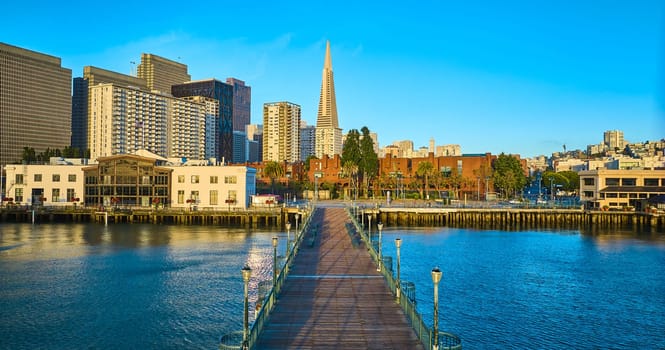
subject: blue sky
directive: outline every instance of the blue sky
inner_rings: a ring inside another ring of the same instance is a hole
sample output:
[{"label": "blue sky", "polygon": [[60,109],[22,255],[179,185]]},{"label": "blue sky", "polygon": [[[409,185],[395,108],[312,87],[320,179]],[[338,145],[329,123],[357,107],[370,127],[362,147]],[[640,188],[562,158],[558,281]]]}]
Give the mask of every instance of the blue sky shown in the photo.
[{"label": "blue sky", "polygon": [[585,149],[587,144],[601,143],[604,130],[623,129],[626,139],[633,142],[665,138],[665,1],[438,1],[326,2],[248,1],[140,2],[114,1],[112,7],[100,7],[111,2],[58,2],[29,0],[3,3],[0,37],[1,42],[61,57],[63,66],[72,69],[74,78],[82,75],[83,66],[91,65],[128,74],[143,52],[156,54],[187,64],[193,79],[237,77],[252,87],[252,123],[262,123],[262,103],[286,100],[301,105],[303,120],[315,125],[326,40],[330,39],[340,125],[345,130],[366,126],[378,134],[381,147],[397,140],[412,139],[416,147],[427,146],[431,137],[439,144],[460,144],[464,153],[517,153],[527,157],[568,149]]}]

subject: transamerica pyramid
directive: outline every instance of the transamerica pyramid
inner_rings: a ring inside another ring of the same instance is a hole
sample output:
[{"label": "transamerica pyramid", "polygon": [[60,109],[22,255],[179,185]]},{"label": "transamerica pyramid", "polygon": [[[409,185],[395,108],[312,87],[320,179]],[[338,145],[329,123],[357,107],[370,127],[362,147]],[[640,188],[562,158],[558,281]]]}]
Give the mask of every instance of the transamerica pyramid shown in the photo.
[{"label": "transamerica pyramid", "polygon": [[315,150],[316,155],[320,160],[325,154],[331,157],[337,154],[341,154],[342,148],[342,131],[339,127],[336,103],[332,64],[330,49],[330,41],[326,42],[326,51],[321,84],[319,107],[317,116]]}]

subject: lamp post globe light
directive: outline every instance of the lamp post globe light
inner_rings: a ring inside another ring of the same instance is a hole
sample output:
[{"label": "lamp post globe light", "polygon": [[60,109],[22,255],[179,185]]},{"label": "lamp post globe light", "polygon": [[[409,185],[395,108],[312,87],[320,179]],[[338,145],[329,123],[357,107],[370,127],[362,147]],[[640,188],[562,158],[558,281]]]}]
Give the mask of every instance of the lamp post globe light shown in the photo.
[{"label": "lamp post globe light", "polygon": [[431,275],[432,281],[434,285],[434,303],[433,322],[434,326],[433,327],[433,331],[434,343],[432,349],[434,350],[438,350],[439,346],[438,317],[438,285],[442,277],[442,273],[437,266],[431,271]]},{"label": "lamp post globe light", "polygon": [[276,284],[277,272],[277,253],[278,237],[274,236],[272,239],[273,253],[274,251],[273,258],[274,256],[273,263],[273,291]]},{"label": "lamp post globe light", "polygon": [[248,286],[251,275],[251,268],[246,265],[242,270],[242,276],[244,283],[244,312],[243,333],[243,337],[242,348],[246,350],[249,349],[248,338],[249,333],[248,332],[249,328],[248,307]]},{"label": "lamp post globe light", "polygon": [[371,214],[367,214],[367,228],[368,234],[370,245],[371,247]]},{"label": "lamp post globe light", "polygon": [[291,225],[290,221],[287,221],[285,227],[286,225],[287,233],[287,242],[286,255],[287,257],[290,251],[290,243],[291,245],[290,234]]},{"label": "lamp post globe light", "polygon": [[381,272],[382,270],[382,263],[383,265],[382,258],[382,233],[383,223],[379,222],[377,225],[379,231],[378,246],[378,260],[377,271]]}]

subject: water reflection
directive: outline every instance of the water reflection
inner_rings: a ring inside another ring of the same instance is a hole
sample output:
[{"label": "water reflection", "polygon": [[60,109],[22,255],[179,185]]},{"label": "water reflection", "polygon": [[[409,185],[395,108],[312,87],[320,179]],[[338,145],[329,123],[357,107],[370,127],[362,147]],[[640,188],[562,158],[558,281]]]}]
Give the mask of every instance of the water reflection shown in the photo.
[{"label": "water reflection", "polygon": [[665,348],[665,340],[658,329],[665,321],[665,282],[661,279],[665,272],[665,238],[658,235],[620,231],[588,234],[573,230],[509,231],[442,228],[436,233],[410,228],[384,227],[384,255],[395,257],[394,238],[401,237],[401,276],[403,281],[415,282],[418,307],[428,325],[432,324],[433,288],[429,273],[437,265],[444,272],[440,287],[440,328],[462,335],[465,348],[642,348]]},{"label": "water reflection", "polygon": [[1,348],[41,348],[45,339],[49,339],[49,349],[94,348],[170,348],[209,349],[216,348],[219,337],[227,332],[240,330],[242,326],[242,299],[243,287],[240,269],[247,264],[253,269],[250,296],[251,310],[257,302],[258,282],[272,277],[272,253],[271,236],[280,235],[280,251],[284,249],[286,233],[276,233],[265,230],[237,229],[212,226],[181,226],[129,224],[125,225],[72,224],[50,225],[11,224],[0,226],[0,328]]}]

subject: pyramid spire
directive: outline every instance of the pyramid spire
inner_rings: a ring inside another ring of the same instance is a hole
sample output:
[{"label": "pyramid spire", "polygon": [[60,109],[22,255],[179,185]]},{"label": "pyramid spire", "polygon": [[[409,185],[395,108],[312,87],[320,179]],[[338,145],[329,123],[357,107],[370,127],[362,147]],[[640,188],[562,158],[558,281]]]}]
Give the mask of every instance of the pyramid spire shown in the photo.
[{"label": "pyramid spire", "polygon": [[322,76],[319,106],[317,117],[315,140],[315,153],[318,158],[322,158],[323,154],[331,157],[337,154],[341,154],[342,146],[342,136],[341,129],[339,128],[333,75],[332,62],[330,51],[330,42],[326,41],[326,51]]},{"label": "pyramid spire", "polygon": [[327,40],[326,47],[326,52],[322,76],[322,82],[321,86],[319,107],[317,117],[317,127],[327,127],[338,128],[338,118],[337,114],[335,93],[332,63],[330,51],[330,42]]},{"label": "pyramid spire", "polygon": [[330,51],[330,43],[328,40],[326,43],[326,51],[324,65],[324,70],[327,69],[329,69],[332,73],[332,63]]}]

